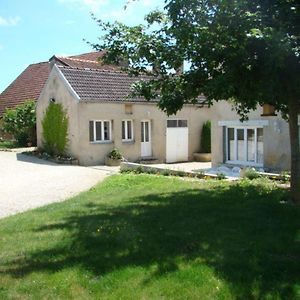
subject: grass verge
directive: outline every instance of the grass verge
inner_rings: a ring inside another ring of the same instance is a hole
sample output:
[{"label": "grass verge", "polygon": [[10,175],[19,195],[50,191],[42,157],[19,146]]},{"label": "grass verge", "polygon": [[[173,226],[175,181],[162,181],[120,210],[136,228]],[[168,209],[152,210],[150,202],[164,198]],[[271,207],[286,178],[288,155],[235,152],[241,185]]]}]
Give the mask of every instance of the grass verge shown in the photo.
[{"label": "grass verge", "polygon": [[279,203],[286,192],[270,182],[262,179],[235,183],[215,181],[194,181],[162,176],[125,174],[112,176],[96,187],[65,202],[52,205],[0,220],[0,299],[300,299],[300,207]]}]

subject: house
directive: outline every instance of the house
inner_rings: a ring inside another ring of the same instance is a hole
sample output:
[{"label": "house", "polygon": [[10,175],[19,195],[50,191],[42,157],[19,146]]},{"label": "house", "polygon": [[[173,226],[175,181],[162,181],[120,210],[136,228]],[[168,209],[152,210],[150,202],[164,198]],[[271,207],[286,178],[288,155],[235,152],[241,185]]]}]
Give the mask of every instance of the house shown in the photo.
[{"label": "house", "polygon": [[99,61],[103,55],[103,52],[93,52],[77,55],[64,57],[60,56],[52,56],[48,62],[43,62],[29,65],[4,91],[0,94],[0,119],[6,108],[13,108],[29,99],[37,100],[50,73],[53,64],[57,64],[65,66],[85,68],[103,69],[117,69],[120,67],[108,65],[102,65]]},{"label": "house", "polygon": [[[288,123],[284,120],[280,114],[270,113],[266,113],[262,107],[250,113],[248,121],[240,122],[240,118],[232,108],[231,103],[222,101],[216,105],[216,109],[212,117],[212,165],[217,166],[221,164],[245,166],[250,166],[258,168],[263,168],[268,171],[277,171],[290,170],[291,159],[290,154],[290,149],[289,128]],[[299,127],[300,125],[300,117],[299,119]]]},{"label": "house", "polygon": [[117,70],[91,69],[74,68],[55,64],[44,87],[37,104],[37,141],[39,146],[43,146],[42,128],[41,123],[46,109],[51,100],[62,104],[69,118],[68,143],[68,153],[79,159],[80,165],[90,165],[103,164],[106,156],[113,148],[118,148],[126,159],[130,161],[137,161],[151,159],[161,162],[175,162],[193,160],[193,152],[199,152],[201,131],[203,123],[211,118],[214,109],[204,106],[205,97],[199,98],[199,105],[185,105],[177,115],[169,117],[157,107],[156,102],[149,102],[142,98],[128,98],[133,83],[139,79],[130,77],[125,73]]},{"label": "house", "polygon": [[54,66],[39,98],[37,108],[37,133],[38,147],[43,145],[41,122],[45,111],[50,101],[61,103],[66,110],[69,117],[68,153],[79,159],[81,165],[103,164],[106,156],[113,148],[118,148],[129,161],[152,160],[169,163],[193,160],[193,153],[200,151],[200,137],[203,123],[208,120],[212,120],[212,163],[213,167],[225,164],[232,166],[248,166],[269,171],[290,170],[290,147],[288,123],[279,114],[271,113],[266,113],[262,107],[250,113],[247,121],[241,122],[239,117],[229,102],[221,101],[208,108],[205,104],[205,97],[200,98],[198,105],[186,105],[174,116],[169,117],[158,109],[155,101],[149,102],[142,98],[128,98],[131,85],[137,80],[120,71],[117,67],[112,66],[105,68],[82,68],[80,61],[76,68],[69,66],[68,60],[74,60],[74,57],[58,60],[54,56],[50,61]]}]

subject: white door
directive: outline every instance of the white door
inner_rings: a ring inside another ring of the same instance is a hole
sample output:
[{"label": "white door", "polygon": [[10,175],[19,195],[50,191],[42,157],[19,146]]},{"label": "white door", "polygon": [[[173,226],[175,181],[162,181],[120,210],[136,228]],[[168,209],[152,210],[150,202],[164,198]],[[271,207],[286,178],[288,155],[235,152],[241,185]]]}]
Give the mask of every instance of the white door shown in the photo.
[{"label": "white door", "polygon": [[152,155],[151,136],[151,124],[150,120],[145,120],[141,122],[141,157],[151,157]]},{"label": "white door", "polygon": [[188,161],[188,131],[187,120],[169,120],[167,121],[166,144],[166,162],[168,163]]}]

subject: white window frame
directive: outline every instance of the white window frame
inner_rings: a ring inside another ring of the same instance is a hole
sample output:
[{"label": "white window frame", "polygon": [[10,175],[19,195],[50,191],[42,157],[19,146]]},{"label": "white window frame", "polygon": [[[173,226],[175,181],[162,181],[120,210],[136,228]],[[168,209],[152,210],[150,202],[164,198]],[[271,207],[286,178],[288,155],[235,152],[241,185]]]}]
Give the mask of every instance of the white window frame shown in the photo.
[{"label": "white window frame", "polygon": [[[176,118],[174,119],[167,119],[167,122],[166,127],[169,128],[188,128],[188,123],[188,119],[182,119]],[[168,127],[168,121],[176,121],[176,126],[174,127]],[[181,127],[183,126],[179,126],[179,121],[186,121],[187,125],[187,126]]]},{"label": "white window frame", "polygon": [[[226,163],[231,164],[245,165],[249,166],[258,167],[263,167],[263,163],[258,163],[257,160],[257,154],[258,148],[257,150],[258,145],[257,140],[257,129],[263,129],[263,126],[226,126],[225,134],[226,144]],[[247,148],[248,134],[247,129],[253,129],[254,131],[255,151],[255,162],[246,161],[242,161],[237,159],[238,150],[237,147],[238,147],[237,132],[238,128],[244,130],[244,156],[247,160],[248,152],[247,154]],[[235,159],[233,159],[229,160],[229,148],[228,133],[229,129],[234,129],[234,149]]]},{"label": "white window frame", "polygon": [[[93,123],[93,134],[94,140],[90,143],[111,143],[112,141],[112,121],[110,120],[91,120]],[[107,140],[104,139],[104,122],[108,122],[109,124],[109,139]],[[99,140],[96,139],[96,124],[97,122],[101,123],[101,139]]]},{"label": "white window frame", "polygon": [[[123,119],[121,125],[122,123],[121,128],[122,142],[130,142],[134,141],[134,137],[133,120],[131,119]],[[128,138],[128,122],[131,122],[131,138]],[[125,138],[123,138],[123,121],[125,125]]]}]

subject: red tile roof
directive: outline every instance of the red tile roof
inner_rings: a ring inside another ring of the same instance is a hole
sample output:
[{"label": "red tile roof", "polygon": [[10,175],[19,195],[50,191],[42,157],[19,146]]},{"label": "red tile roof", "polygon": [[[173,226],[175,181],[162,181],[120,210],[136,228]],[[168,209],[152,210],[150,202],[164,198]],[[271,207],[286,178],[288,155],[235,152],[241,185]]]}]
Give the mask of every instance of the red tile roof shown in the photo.
[{"label": "red tile roof", "polygon": [[64,66],[68,66],[76,68],[80,68],[97,69],[114,70],[118,70],[121,68],[120,67],[112,65],[104,65],[100,62],[96,60],[91,60],[81,59],[70,57],[56,57]]},{"label": "red tile roof", "polygon": [[[58,68],[79,97],[81,101],[104,102],[108,101],[115,102],[133,102],[135,103],[148,102],[144,97],[131,97],[130,94],[132,91],[132,85],[136,82],[142,80],[147,81],[153,77],[142,75],[135,77],[131,77],[125,72],[113,70],[95,69],[81,69],[64,66],[58,66]],[[206,100],[205,96],[198,96],[198,104],[205,104]],[[155,99],[150,102],[156,102],[160,99]]]},{"label": "red tile roof", "polygon": [[18,105],[23,103],[29,99],[37,100],[48,77],[50,72],[50,65],[47,61],[42,63],[32,64],[27,67],[0,95],[0,116],[2,115],[6,108],[12,108]]},{"label": "red tile roof", "polygon": [[103,51],[101,52],[94,52],[86,53],[78,55],[68,56],[70,58],[86,60],[97,61],[97,59],[102,57],[103,56],[105,52]]},{"label": "red tile roof", "polygon": [[[37,100],[48,77],[50,72],[50,65],[47,61],[42,63],[32,64],[27,67],[0,95],[0,118],[6,108],[12,108],[24,102],[29,99]],[[98,69],[113,70],[120,69],[117,66],[103,65],[97,60],[103,56],[104,52],[92,52],[78,55],[68,56],[70,57],[53,56],[50,60],[68,67]]]}]

